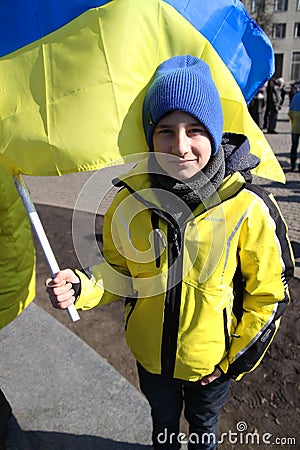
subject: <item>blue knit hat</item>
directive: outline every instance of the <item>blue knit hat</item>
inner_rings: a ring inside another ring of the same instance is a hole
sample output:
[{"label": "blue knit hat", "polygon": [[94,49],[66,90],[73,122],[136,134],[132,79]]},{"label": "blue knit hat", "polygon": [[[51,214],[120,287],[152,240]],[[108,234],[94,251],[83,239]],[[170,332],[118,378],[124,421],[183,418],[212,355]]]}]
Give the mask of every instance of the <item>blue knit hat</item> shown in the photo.
[{"label": "blue knit hat", "polygon": [[222,108],[218,91],[212,79],[209,67],[203,60],[191,55],[176,56],[169,59],[160,64],[157,69],[145,97],[143,107],[143,125],[146,138],[150,150],[153,150],[153,144],[152,140],[154,129],[161,118],[171,111],[178,110],[186,112],[190,114],[200,121],[205,127],[211,137],[212,149],[212,155],[216,155],[222,139],[223,123]]}]

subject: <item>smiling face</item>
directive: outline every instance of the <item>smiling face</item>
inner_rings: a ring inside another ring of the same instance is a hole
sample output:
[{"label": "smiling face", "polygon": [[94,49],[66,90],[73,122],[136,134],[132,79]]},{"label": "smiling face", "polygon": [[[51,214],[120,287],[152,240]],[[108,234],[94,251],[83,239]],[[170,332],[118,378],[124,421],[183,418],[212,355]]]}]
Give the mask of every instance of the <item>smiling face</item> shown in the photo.
[{"label": "smiling face", "polygon": [[153,135],[153,144],[156,157],[158,163],[162,168],[166,172],[172,177],[181,180],[189,179],[206,166],[211,156],[212,150],[210,137],[204,126],[190,114],[180,111],[173,111],[162,118],[156,126]]}]

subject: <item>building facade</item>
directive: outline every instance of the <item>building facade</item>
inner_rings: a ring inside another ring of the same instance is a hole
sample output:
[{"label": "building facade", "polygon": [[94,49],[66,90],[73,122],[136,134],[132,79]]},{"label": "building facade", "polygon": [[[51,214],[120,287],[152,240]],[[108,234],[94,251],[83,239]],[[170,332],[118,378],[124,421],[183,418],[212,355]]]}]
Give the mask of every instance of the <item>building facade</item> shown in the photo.
[{"label": "building facade", "polygon": [[287,86],[288,85],[300,79],[300,0],[247,0],[243,2],[250,14],[264,30],[270,39],[272,43],[275,55],[275,77],[283,77]]}]

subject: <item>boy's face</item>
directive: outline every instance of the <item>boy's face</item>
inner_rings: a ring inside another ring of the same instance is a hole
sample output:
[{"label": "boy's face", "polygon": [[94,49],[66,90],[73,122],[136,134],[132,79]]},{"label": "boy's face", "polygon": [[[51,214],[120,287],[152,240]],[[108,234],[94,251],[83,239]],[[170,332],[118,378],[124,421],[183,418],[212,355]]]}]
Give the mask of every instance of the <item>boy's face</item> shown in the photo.
[{"label": "boy's face", "polygon": [[160,120],[155,128],[153,136],[153,145],[157,160],[162,169],[172,177],[181,180],[189,179],[199,171],[205,167],[209,160],[212,153],[210,137],[204,126],[196,119],[191,115],[185,112],[177,111],[173,111],[165,116]]}]

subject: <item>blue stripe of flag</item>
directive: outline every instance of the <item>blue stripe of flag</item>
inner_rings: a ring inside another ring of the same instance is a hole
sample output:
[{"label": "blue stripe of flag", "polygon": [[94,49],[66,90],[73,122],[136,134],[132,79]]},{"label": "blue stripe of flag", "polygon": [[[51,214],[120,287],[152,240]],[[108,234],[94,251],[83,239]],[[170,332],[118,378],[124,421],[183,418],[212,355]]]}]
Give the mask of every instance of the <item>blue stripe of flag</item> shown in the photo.
[{"label": "blue stripe of flag", "polygon": [[251,17],[241,1],[237,0],[210,0],[206,1],[192,0],[164,0],[171,5],[181,14],[199,31],[204,35],[213,46],[233,75],[242,91],[247,103],[249,103],[256,93],[273,74],[275,65],[273,48],[269,39],[258,25]]},{"label": "blue stripe of flag", "polygon": [[58,29],[91,8],[99,7],[109,2],[111,0],[14,0],[1,0],[0,11],[0,57],[8,54]]}]

